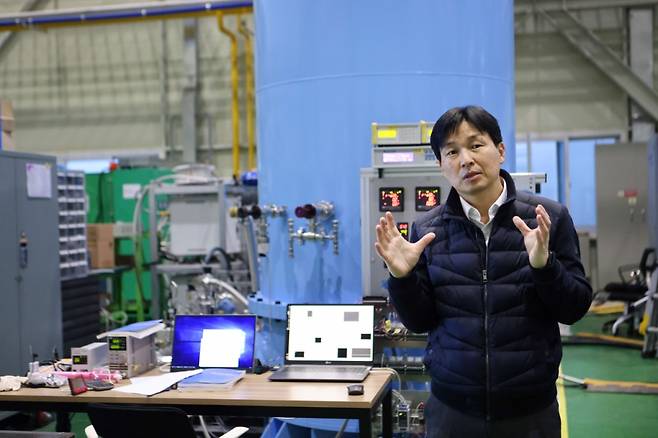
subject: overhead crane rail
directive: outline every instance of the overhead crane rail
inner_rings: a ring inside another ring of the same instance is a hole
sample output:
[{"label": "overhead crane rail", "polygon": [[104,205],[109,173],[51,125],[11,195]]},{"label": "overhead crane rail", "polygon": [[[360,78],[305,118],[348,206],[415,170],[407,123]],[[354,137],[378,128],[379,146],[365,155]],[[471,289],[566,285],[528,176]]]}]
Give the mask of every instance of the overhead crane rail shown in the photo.
[{"label": "overhead crane rail", "polygon": [[89,25],[154,20],[185,18],[210,15],[215,15],[218,11],[245,12],[253,8],[253,0],[208,0],[206,1],[164,2],[135,3],[107,6],[54,10],[21,12],[0,15],[0,31],[17,31],[72,26]]}]

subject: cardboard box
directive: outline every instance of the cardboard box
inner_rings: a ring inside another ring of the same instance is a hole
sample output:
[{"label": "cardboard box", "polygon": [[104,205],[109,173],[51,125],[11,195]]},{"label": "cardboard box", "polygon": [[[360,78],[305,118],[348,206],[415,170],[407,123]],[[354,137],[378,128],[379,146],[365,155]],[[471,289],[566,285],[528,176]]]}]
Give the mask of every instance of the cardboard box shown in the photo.
[{"label": "cardboard box", "polygon": [[95,269],[106,268],[111,268],[115,266],[115,250],[113,228],[113,224],[87,224],[87,243],[89,251],[89,255],[91,260],[91,267]]},{"label": "cardboard box", "polygon": [[1,130],[10,133],[14,131],[15,126],[15,122],[13,108],[11,101],[5,100],[0,100],[0,116]]},{"label": "cardboard box", "polygon": [[14,141],[10,133],[4,132],[4,130],[1,134],[1,137],[0,150],[14,151],[16,150]]}]

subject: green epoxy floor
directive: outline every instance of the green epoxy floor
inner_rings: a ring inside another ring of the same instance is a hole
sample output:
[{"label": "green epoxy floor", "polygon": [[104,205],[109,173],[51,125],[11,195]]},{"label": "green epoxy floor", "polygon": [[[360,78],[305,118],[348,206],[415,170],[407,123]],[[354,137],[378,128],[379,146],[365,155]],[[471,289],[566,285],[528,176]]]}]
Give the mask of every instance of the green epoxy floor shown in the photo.
[{"label": "green epoxy floor", "polygon": [[[598,393],[577,388],[567,387],[566,391],[569,438],[587,438],[591,437],[604,438],[631,438],[658,437],[658,395]],[[588,378],[608,380],[638,381],[658,383],[658,359],[642,359],[639,350],[601,346],[565,345],[562,363],[562,372],[567,375],[580,378]],[[583,332],[602,333],[601,328],[604,322],[614,318],[614,314],[604,316],[587,316],[572,327],[572,333]]]}]

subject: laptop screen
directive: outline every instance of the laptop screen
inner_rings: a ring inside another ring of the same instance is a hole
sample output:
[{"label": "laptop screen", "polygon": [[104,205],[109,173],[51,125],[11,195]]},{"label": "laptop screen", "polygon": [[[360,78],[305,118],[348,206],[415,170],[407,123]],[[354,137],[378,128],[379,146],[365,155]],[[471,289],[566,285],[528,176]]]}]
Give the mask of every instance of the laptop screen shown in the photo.
[{"label": "laptop screen", "polygon": [[172,350],[172,370],[177,370],[203,368],[226,368],[247,369],[253,367],[256,315],[177,315],[175,321]]},{"label": "laptop screen", "polygon": [[373,340],[374,306],[370,305],[288,305],[288,323],[286,363],[334,363],[371,364],[373,360]]}]

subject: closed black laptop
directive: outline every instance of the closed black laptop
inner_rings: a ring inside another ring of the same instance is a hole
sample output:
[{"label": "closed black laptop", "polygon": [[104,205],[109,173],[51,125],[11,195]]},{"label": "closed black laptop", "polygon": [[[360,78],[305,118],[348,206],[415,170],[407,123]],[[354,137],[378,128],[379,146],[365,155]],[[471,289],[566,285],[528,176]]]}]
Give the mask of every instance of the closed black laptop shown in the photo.
[{"label": "closed black laptop", "polygon": [[285,365],[270,375],[269,379],[273,381],[322,381],[361,382],[367,377],[373,361],[373,341],[374,307],[370,305],[341,305],[324,304],[320,305],[289,305],[287,311],[287,335]]}]

